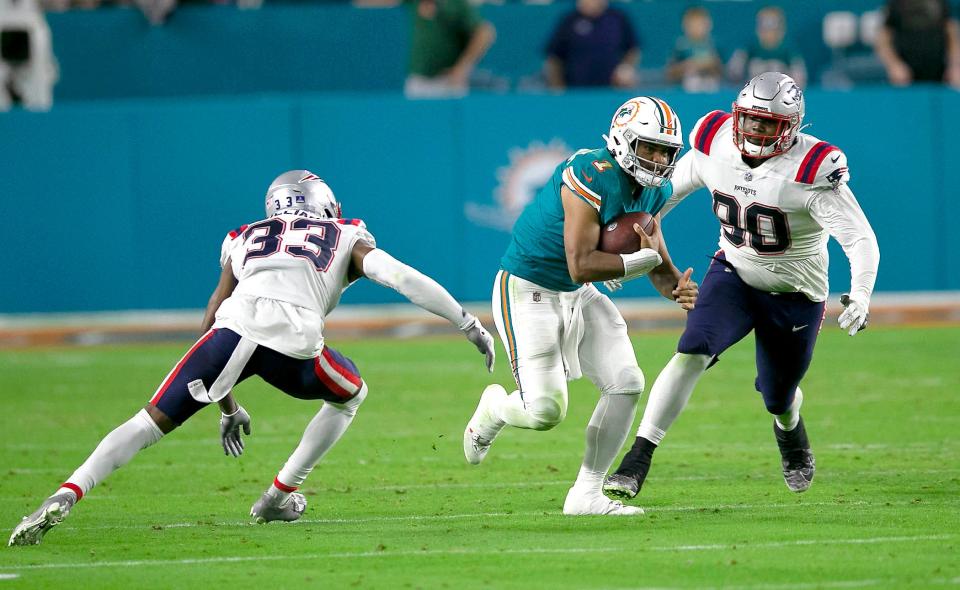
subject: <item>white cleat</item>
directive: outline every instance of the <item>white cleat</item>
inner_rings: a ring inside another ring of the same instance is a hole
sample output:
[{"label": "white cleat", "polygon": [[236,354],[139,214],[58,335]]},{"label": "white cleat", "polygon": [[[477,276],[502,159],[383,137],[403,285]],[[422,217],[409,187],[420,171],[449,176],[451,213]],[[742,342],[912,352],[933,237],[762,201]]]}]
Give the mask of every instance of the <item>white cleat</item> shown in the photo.
[{"label": "white cleat", "polygon": [[503,387],[497,384],[486,387],[482,394],[476,410],[466,427],[463,438],[464,455],[468,463],[475,465],[481,463],[487,454],[493,441],[506,424],[497,418],[492,411],[493,406],[506,399],[507,393]]},{"label": "white cleat", "polygon": [[8,541],[8,546],[21,545],[33,545],[40,544],[44,535],[55,526],[59,524],[69,513],[77,498],[71,493],[65,493],[48,497],[35,512],[25,518],[15,527]]},{"label": "white cleat", "polygon": [[618,501],[612,500],[603,495],[600,491],[584,492],[573,487],[569,491],[566,497],[563,509],[563,515],[602,515],[635,516],[644,515],[644,510],[639,507],[625,505]]},{"label": "white cleat", "polygon": [[260,524],[275,521],[292,522],[298,520],[305,510],[307,503],[306,499],[302,494],[295,492],[291,493],[282,504],[278,504],[276,499],[272,496],[268,489],[252,507],[250,513],[255,523]]}]

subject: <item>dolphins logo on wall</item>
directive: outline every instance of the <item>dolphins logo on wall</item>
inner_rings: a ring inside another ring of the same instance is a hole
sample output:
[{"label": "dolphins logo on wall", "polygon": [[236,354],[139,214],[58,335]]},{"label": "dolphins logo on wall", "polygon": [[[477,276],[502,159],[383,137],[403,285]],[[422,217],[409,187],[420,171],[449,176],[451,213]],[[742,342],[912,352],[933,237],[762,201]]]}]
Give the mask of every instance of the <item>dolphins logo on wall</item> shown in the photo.
[{"label": "dolphins logo on wall", "polygon": [[545,185],[558,165],[571,155],[572,151],[561,139],[555,138],[546,144],[538,141],[531,142],[526,148],[515,147],[508,150],[509,164],[497,169],[496,175],[498,184],[493,193],[495,206],[483,205],[473,202],[467,202],[464,207],[467,218],[478,225],[509,232],[525,206],[533,199],[539,189]]}]

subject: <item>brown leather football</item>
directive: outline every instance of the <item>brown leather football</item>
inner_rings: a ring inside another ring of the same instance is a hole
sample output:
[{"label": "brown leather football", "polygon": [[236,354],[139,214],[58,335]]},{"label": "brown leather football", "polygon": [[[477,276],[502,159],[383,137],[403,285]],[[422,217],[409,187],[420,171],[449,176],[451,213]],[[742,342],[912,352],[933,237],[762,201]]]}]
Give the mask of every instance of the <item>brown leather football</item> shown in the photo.
[{"label": "brown leather football", "polygon": [[640,237],[633,228],[633,224],[639,224],[642,229],[649,233],[652,228],[654,217],[646,212],[633,212],[623,214],[601,229],[599,245],[598,250],[613,254],[628,254],[638,251],[641,247]]}]

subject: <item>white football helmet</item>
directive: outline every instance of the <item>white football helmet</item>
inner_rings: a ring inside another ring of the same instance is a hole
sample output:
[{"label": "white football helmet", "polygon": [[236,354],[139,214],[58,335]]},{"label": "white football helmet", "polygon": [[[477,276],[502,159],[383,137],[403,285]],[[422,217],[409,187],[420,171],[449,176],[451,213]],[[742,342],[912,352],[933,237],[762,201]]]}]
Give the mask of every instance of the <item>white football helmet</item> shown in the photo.
[{"label": "white football helmet", "polygon": [[307,170],[291,170],[280,175],[271,183],[266,194],[265,205],[267,217],[294,210],[304,210],[323,217],[335,219],[341,217],[341,206],[327,184],[315,174]]},{"label": "white football helmet", "polygon": [[[673,109],[663,100],[653,97],[644,96],[632,98],[619,107],[612,118],[609,135],[604,135],[608,149],[622,169],[631,176],[642,186],[657,187],[665,185],[673,173],[677,157],[684,145],[680,121]],[[669,160],[666,165],[640,157],[636,151],[640,142],[669,147]]]},{"label": "white football helmet", "polygon": [[[733,120],[733,137],[735,145],[745,155],[757,158],[765,158],[784,153],[793,146],[805,113],[804,97],[800,88],[790,76],[777,72],[765,72],[751,79],[740,92],[732,106]],[[744,130],[744,123],[747,116],[773,120],[778,124],[775,133],[769,135],[749,133]]]}]

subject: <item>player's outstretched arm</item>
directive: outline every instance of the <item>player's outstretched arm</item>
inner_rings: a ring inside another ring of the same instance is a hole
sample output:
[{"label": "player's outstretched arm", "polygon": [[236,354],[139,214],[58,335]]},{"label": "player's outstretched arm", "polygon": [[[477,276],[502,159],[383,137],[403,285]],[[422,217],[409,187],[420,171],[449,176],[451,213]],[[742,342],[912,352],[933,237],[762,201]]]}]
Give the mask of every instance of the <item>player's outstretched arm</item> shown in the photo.
[{"label": "player's outstretched arm", "polygon": [[437,282],[409,266],[397,260],[383,250],[375,247],[361,240],[355,244],[352,252],[351,275],[364,276],[381,285],[395,290],[416,305],[449,321],[460,329],[485,357],[487,369],[492,372],[495,359],[495,352],[493,338],[483,327],[478,319],[464,310],[460,304]]},{"label": "player's outstretched arm", "polygon": [[869,305],[878,270],[880,254],[875,233],[852,192],[846,184],[840,184],[837,188],[820,192],[811,200],[809,209],[812,216],[827,232],[839,242],[850,263],[851,273],[851,289],[839,320],[840,327],[853,336],[865,326],[869,316]]},{"label": "player's outstretched arm", "polygon": [[629,280],[644,275],[662,262],[658,252],[650,247],[645,247],[636,253],[621,255],[606,253],[597,249],[599,243],[600,225],[596,210],[563,186],[560,191],[564,212],[564,245],[569,273],[574,282],[579,283],[617,279]]}]

